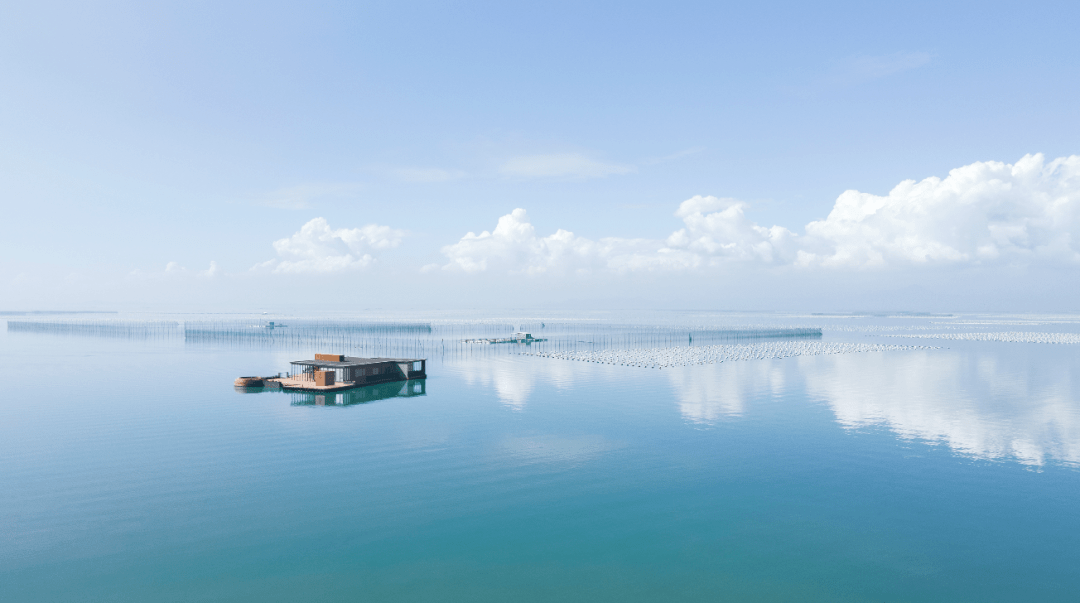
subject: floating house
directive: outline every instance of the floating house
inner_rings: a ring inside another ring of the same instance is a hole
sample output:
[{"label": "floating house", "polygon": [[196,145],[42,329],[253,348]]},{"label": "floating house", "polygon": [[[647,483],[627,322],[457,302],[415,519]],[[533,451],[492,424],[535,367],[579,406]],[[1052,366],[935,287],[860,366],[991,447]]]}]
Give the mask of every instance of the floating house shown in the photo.
[{"label": "floating house", "polygon": [[381,383],[419,379],[426,379],[426,359],[384,358],[362,358],[331,354],[316,354],[314,360],[299,360],[291,362],[291,370],[288,374],[269,377],[240,377],[233,383],[239,388],[267,387],[288,390],[321,392],[338,391]]},{"label": "floating house", "polygon": [[426,378],[426,359],[380,358],[363,358],[329,354],[316,354],[314,360],[299,360],[290,362],[292,369],[287,379],[282,379],[282,386],[286,388],[320,389],[325,388],[344,389],[379,383]]}]

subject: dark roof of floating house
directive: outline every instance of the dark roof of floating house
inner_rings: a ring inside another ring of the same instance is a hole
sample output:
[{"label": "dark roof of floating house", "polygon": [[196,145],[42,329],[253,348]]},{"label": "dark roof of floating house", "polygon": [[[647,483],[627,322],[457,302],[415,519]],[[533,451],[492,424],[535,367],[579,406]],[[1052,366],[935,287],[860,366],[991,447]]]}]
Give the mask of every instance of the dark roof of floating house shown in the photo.
[{"label": "dark roof of floating house", "polygon": [[345,357],[343,361],[317,360],[303,360],[293,361],[289,364],[297,365],[334,368],[342,368],[387,363],[408,363],[421,361],[426,359],[385,358],[371,358]]}]

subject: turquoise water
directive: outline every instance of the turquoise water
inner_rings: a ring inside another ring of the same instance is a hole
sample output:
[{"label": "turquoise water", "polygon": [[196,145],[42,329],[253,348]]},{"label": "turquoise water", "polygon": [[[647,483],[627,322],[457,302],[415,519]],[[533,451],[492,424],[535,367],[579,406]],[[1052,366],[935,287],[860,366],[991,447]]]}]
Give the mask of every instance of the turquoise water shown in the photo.
[{"label": "turquoise water", "polygon": [[[297,351],[12,332],[0,334],[0,601],[24,601],[1076,601],[1080,590],[1080,345],[918,340],[943,349],[756,360],[658,370],[500,354],[431,356],[422,390],[386,388],[369,392],[374,401],[335,405],[280,393],[237,394],[230,382],[238,375],[281,370]],[[825,335],[869,342],[866,333]]]}]

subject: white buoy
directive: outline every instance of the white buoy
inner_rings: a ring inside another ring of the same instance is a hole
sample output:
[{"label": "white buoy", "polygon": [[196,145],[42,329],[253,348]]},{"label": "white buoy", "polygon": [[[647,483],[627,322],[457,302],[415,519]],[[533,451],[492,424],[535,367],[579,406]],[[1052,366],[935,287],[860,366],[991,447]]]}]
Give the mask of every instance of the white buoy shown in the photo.
[{"label": "white buoy", "polygon": [[909,346],[882,344],[865,344],[830,342],[772,342],[755,344],[701,346],[692,348],[650,348],[646,349],[535,353],[528,354],[542,357],[626,366],[657,368],[721,363],[725,361],[777,359],[797,356],[885,351],[903,351],[941,348],[925,346]]}]

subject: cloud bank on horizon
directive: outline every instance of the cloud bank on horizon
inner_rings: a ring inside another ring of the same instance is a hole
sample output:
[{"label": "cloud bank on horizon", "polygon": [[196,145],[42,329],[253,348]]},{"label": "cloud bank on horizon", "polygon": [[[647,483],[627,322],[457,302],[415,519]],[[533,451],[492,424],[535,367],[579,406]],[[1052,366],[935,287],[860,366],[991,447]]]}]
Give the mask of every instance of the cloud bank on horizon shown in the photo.
[{"label": "cloud bank on horizon", "polygon": [[[858,270],[949,265],[1080,265],[1080,155],[1048,160],[1041,154],[1028,154],[1013,164],[992,161],[978,162],[952,170],[947,176],[903,181],[884,196],[849,190],[839,195],[826,219],[806,223],[801,234],[780,225],[764,227],[746,217],[747,203],[734,199],[699,195],[683,201],[674,214],[683,226],[662,239],[608,237],[592,240],[562,228],[547,236],[538,235],[525,209],[519,208],[499,218],[494,230],[468,234],[440,249],[447,262],[426,266],[464,274],[493,273],[540,275],[690,271],[735,264],[796,269]],[[377,261],[377,254],[401,246],[405,231],[378,224],[335,229],[322,217],[309,220],[297,233],[272,243],[279,257],[256,265],[251,271],[300,274],[330,273],[367,268]]]},{"label": "cloud bank on horizon", "polygon": [[512,273],[581,273],[603,270],[616,272],[689,270],[734,263],[810,268],[861,269],[959,264],[1025,264],[1080,265],[1080,156],[1063,157],[1047,162],[1042,154],[1028,154],[1015,163],[978,162],[952,170],[947,177],[903,181],[884,196],[849,190],[840,195],[826,219],[808,223],[801,235],[781,226],[762,227],[746,218],[744,201],[698,195],[681,203],[675,214],[684,226],[664,239],[632,239],[613,237],[591,240],[561,229],[546,237],[538,237],[523,208],[501,217],[494,230],[468,234],[441,250],[449,261],[443,269],[471,273],[500,270]]}]

